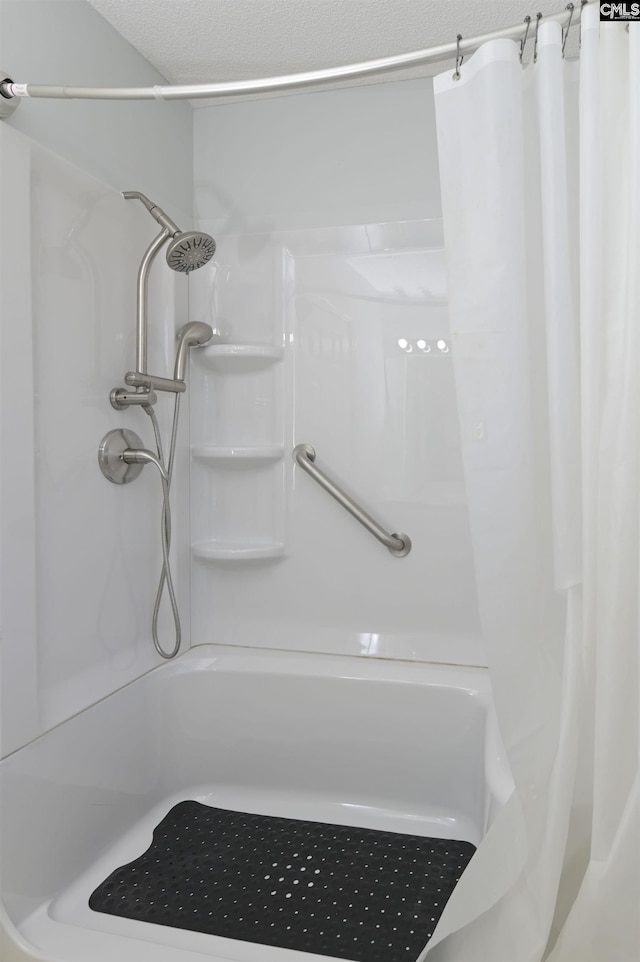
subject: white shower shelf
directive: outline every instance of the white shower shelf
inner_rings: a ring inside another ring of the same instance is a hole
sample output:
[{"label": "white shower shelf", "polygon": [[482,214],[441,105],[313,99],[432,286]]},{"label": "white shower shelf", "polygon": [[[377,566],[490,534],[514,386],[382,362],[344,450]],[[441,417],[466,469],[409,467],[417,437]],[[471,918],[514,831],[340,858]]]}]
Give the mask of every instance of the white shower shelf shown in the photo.
[{"label": "white shower shelf", "polygon": [[229,371],[246,372],[260,369],[283,359],[284,353],[284,347],[264,344],[237,344],[223,343],[209,346],[197,352],[194,357],[205,366]]},{"label": "white shower shelf", "polygon": [[284,451],[283,445],[244,446],[223,446],[206,444],[192,445],[192,454],[195,459],[223,467],[258,467],[279,460],[283,457]]},{"label": "white shower shelf", "polygon": [[284,555],[284,544],[280,542],[225,542],[212,540],[192,544],[192,554],[195,559],[206,562],[233,562],[277,559]]}]

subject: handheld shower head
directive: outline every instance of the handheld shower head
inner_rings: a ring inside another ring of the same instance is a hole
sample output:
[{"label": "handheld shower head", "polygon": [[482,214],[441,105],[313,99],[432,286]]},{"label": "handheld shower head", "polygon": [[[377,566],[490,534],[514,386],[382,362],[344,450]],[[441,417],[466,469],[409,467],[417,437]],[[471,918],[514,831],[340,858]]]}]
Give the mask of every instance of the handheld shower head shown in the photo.
[{"label": "handheld shower head", "polygon": [[178,232],[169,244],[166,254],[166,259],[169,267],[175,271],[188,273],[205,265],[214,255],[216,248],[215,240],[206,233],[194,231]]},{"label": "handheld shower head", "polygon": [[185,381],[184,379],[189,348],[206,344],[213,337],[213,330],[209,325],[202,322],[191,322],[184,325],[178,333],[178,347],[175,364],[174,375],[175,380]]}]

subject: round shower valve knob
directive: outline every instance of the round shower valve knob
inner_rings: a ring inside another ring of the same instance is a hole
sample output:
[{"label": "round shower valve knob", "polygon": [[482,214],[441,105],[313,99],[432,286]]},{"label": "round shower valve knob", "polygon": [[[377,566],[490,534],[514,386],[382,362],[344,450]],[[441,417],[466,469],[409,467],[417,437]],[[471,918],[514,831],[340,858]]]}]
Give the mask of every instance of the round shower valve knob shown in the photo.
[{"label": "round shower valve knob", "polygon": [[124,484],[129,483],[137,478],[143,470],[144,463],[127,463],[123,458],[124,452],[131,449],[138,450],[143,448],[142,439],[134,432],[128,429],[116,429],[107,433],[100,444],[98,454],[98,459],[101,472],[110,481],[116,484]]}]

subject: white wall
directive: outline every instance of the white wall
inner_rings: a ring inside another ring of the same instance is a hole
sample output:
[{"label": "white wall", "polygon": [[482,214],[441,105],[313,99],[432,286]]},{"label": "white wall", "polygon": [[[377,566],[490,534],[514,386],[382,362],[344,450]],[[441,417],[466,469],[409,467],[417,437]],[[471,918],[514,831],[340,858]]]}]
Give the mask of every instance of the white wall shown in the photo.
[{"label": "white wall", "polygon": [[[179,222],[192,217],[192,111],[186,103],[111,102],[36,100],[22,103],[6,123],[119,190],[136,187],[161,204]],[[166,83],[165,79],[84,0],[0,0],[0,67],[16,82],[88,86],[144,86]]]},{"label": "white wall", "polygon": [[[218,235],[216,266],[193,277],[193,315],[212,324],[221,342],[194,355],[192,410],[192,640],[476,664],[486,663],[478,619],[451,361],[432,89],[428,79],[219,106],[195,110],[195,203],[200,225]],[[394,558],[292,463],[291,451],[301,441],[317,447],[317,462],[389,529],[406,531],[414,541],[407,558]]]},{"label": "white wall", "polygon": [[194,112],[195,144],[196,215],[207,220],[216,231],[233,234],[412,220],[441,216],[432,81],[427,79],[265,99],[198,109]]},{"label": "white wall", "polygon": [[[120,190],[135,188],[149,194],[183,222],[190,223],[191,185],[191,109],[183,103],[164,112],[155,105],[26,102],[0,128],[0,236],[0,427],[2,447],[0,478],[0,613],[2,625],[0,719],[3,754],[10,751],[159,663],[150,637],[150,617],[159,569],[160,485],[151,468],[133,485],[116,488],[99,475],[97,448],[105,432],[120,425],[135,429],[150,447],[154,437],[147,417],[140,411],[115,412],[108,402],[109,392],[135,364],[136,270],[157,226],[139,205],[122,200]],[[156,83],[162,78],[82,0],[43,2],[4,0],[0,3],[0,63],[15,79],[78,83]],[[151,278],[150,362],[165,374],[173,364],[174,328],[187,320],[186,283],[158,260]],[[180,595],[188,640],[188,567],[178,559]],[[182,496],[177,513],[185,523],[186,501]],[[178,471],[176,496],[185,483]]]}]

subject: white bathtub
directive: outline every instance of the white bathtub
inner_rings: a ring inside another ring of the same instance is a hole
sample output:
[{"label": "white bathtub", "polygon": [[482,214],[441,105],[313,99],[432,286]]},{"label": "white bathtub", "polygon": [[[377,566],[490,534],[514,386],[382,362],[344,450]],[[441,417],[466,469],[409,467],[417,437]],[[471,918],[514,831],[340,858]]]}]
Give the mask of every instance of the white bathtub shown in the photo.
[{"label": "white bathtub", "polygon": [[141,678],[0,763],[1,866],[3,915],[3,962],[38,958],[60,962],[314,962],[327,962],[327,957],[225,939],[96,913],[88,908],[88,896],[114,868],[139,856],[151,844],[152,830],[176,802],[191,798],[223,808],[469,841],[477,845],[511,790],[510,776],[500,748],[487,671],[479,669],[211,646],[202,646]]}]

